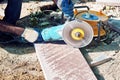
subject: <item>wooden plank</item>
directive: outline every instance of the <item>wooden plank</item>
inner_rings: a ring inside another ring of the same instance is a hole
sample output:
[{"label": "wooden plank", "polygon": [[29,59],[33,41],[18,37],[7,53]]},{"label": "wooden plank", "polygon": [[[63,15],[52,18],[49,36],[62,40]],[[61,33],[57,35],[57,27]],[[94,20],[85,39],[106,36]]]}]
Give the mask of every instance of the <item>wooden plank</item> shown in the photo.
[{"label": "wooden plank", "polygon": [[97,80],[97,79],[89,66],[79,49],[73,48],[69,46],[60,44],[54,44],[49,43],[45,44],[37,44],[33,45],[35,46],[36,53],[40,62],[44,75],[46,80]]}]

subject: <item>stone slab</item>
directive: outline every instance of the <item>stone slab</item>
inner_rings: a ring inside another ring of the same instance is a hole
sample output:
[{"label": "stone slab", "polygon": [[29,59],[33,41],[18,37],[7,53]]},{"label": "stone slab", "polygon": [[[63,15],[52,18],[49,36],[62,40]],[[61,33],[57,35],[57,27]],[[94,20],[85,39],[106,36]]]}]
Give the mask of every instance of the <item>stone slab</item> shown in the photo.
[{"label": "stone slab", "polygon": [[63,44],[57,44],[48,43],[44,44],[37,44],[33,45],[35,46],[36,53],[40,63],[46,80],[97,80],[97,79],[89,66],[79,49],[74,48]]}]

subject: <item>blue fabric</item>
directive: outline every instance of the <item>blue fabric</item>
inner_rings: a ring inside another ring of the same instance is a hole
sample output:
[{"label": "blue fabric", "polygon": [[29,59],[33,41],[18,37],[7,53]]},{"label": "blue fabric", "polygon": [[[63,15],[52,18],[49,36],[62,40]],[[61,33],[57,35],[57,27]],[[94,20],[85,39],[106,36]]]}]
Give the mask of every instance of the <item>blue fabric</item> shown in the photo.
[{"label": "blue fabric", "polygon": [[65,17],[67,17],[69,19],[73,18],[74,14],[73,10],[74,6],[73,2],[70,0],[62,0],[61,7],[63,14],[64,12]]},{"label": "blue fabric", "polygon": [[89,17],[88,18],[87,14],[83,14],[82,17],[83,18],[89,20],[98,20],[99,19],[96,15],[90,14],[88,12]]},{"label": "blue fabric", "polygon": [[7,6],[5,10],[5,18],[4,16],[3,20],[11,24],[16,24],[16,21],[19,19],[21,11],[22,1],[23,0],[8,0],[8,2]]},{"label": "blue fabric", "polygon": [[38,32],[39,35],[36,41],[34,42],[37,43],[39,42],[39,43],[44,41],[42,35],[41,34],[42,30],[38,28],[34,28],[34,30]]}]

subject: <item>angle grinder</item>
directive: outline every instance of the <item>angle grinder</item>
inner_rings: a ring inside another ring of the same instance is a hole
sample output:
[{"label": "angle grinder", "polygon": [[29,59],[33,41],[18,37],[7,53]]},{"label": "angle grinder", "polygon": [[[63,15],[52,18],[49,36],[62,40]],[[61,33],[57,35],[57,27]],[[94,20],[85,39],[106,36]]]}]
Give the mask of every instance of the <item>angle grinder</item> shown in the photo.
[{"label": "angle grinder", "polygon": [[79,48],[87,46],[92,40],[93,39],[93,35],[94,35],[92,27],[91,27],[87,22],[76,19],[76,20],[71,21],[64,23],[66,24],[56,26],[54,27],[43,29],[41,33],[42,36],[44,41],[50,41],[63,40],[69,45],[73,46],[71,47]]}]

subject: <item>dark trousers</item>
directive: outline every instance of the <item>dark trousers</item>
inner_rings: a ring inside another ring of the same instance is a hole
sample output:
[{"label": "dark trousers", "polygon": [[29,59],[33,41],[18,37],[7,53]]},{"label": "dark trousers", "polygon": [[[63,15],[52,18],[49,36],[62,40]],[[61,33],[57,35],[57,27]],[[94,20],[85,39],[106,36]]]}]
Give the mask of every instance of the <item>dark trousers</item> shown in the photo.
[{"label": "dark trousers", "polygon": [[7,6],[5,10],[5,17],[3,19],[5,22],[15,25],[20,16],[22,4],[22,0],[8,0],[8,2]]}]

